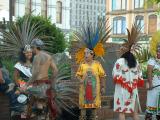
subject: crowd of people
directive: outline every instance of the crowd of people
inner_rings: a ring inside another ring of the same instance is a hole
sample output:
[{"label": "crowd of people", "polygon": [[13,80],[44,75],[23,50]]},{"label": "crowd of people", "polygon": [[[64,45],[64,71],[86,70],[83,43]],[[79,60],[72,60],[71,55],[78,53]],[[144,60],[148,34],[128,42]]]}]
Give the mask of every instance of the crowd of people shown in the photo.
[{"label": "crowd of people", "polygon": [[[14,74],[13,76],[14,80],[10,80],[9,73],[0,61],[0,91],[4,93],[9,97],[11,109],[16,106],[20,106],[22,112],[21,116],[28,118],[32,116],[31,112],[33,104],[37,104],[36,105],[38,109],[43,109],[44,101],[42,100],[36,101],[36,98],[42,99],[47,97],[47,103],[49,107],[51,112],[52,118],[55,118],[57,112],[53,98],[54,98],[54,94],[52,90],[52,86],[54,83],[54,79],[58,72],[58,70],[51,56],[42,50],[44,44],[42,40],[38,39],[34,39],[30,45],[25,45],[21,50],[19,57],[19,61],[15,64],[14,69]],[[97,37],[100,32],[96,32],[95,38],[93,38],[93,42],[88,42],[84,41],[85,44],[81,50],[76,54],[77,58],[77,62],[80,63],[79,67],[76,73],[76,77],[79,82],[79,107],[80,111],[79,120],[98,120],[97,109],[101,108],[101,95],[103,95],[105,91],[105,80],[106,74],[100,62],[94,59],[97,57],[102,57],[104,54],[103,41]],[[122,46],[120,50],[121,56],[115,63],[112,74],[113,76],[113,82],[115,83],[114,102],[114,106],[113,111],[119,113],[119,120],[125,120],[125,115],[128,113],[132,114],[134,120],[139,120],[138,114],[141,110],[140,102],[138,92],[138,87],[144,87],[144,81],[142,75],[142,71],[140,66],[134,55],[132,46],[138,41],[139,29],[134,26],[131,27],[135,30],[134,38],[128,37],[128,41],[124,44]],[[160,91],[160,81],[159,75],[160,71],[160,41],[155,44],[155,40],[156,39],[152,38],[151,47],[152,49],[154,43],[154,49],[151,50],[152,58],[149,59],[147,68],[148,80],[147,104],[145,120],[152,120],[152,116],[156,115],[157,120],[160,120]],[[19,104],[25,102],[27,98],[26,94],[32,95],[29,104]],[[52,72],[52,77],[49,77],[48,72],[50,68]],[[131,36],[132,33],[127,33]],[[89,111],[89,115],[86,113]]]},{"label": "crowd of people", "polygon": [[[140,103],[138,92],[138,87],[144,87],[144,82],[141,67],[139,63],[134,54],[136,50],[135,47],[140,37],[140,31],[139,26],[133,25],[131,30],[127,30],[128,34],[128,40],[124,43],[120,49],[120,58],[116,61],[112,71],[113,79],[114,84],[115,82],[114,102],[114,106],[113,111],[119,114],[118,120],[125,120],[125,114],[132,114],[134,120],[139,120],[139,112],[141,112],[141,108]],[[81,111],[79,119],[82,120],[99,120],[97,115],[96,110],[101,107],[101,96],[104,92],[104,79],[106,75],[104,70],[99,62],[95,60],[95,57],[102,57],[104,50],[103,45],[100,45],[101,41],[96,40],[98,35],[95,32],[95,38],[94,36],[90,42],[85,39],[81,40],[86,44],[78,51],[76,56],[77,60],[80,64],[80,65],[76,74],[77,78],[80,82],[79,95],[79,107]],[[157,120],[160,120],[160,116],[159,112],[160,108],[159,106],[160,104],[159,99],[160,101],[159,94],[160,84],[159,77],[160,73],[159,69],[160,53],[160,45],[159,47],[160,42],[157,38],[153,37],[151,44],[151,48],[150,46],[152,56],[148,62],[147,73],[148,75],[147,100],[145,120],[152,120],[154,115],[156,115]],[[86,111],[90,111],[90,115],[87,116]]]},{"label": "crowd of people", "polygon": [[[34,39],[31,44],[32,45],[26,45],[21,49],[19,57],[19,61],[15,64],[14,68],[14,72],[13,76],[14,80],[11,80],[10,77],[9,73],[5,67],[3,65],[1,61],[0,64],[0,91],[8,96],[10,101],[11,115],[11,116],[20,115],[21,118],[26,118],[31,117],[31,110],[34,103],[38,109],[43,109],[44,105],[42,100],[37,100],[35,103],[35,98],[41,98],[39,99],[47,98],[47,104],[49,104],[49,109],[50,107],[52,117],[55,117],[56,113],[55,105],[53,100],[52,89],[51,89],[53,81],[56,76],[57,72],[57,68],[51,56],[45,52],[41,50],[44,45],[43,41],[39,39]],[[25,103],[27,99],[27,94],[32,95],[28,104],[25,104]],[[48,72],[49,69],[53,70],[52,71],[52,77],[50,78],[49,79]]]}]

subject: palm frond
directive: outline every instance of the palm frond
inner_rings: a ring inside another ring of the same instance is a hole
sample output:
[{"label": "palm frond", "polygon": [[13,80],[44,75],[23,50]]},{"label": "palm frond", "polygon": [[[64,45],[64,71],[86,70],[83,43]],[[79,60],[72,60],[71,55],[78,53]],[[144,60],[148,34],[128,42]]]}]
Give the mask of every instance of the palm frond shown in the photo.
[{"label": "palm frond", "polygon": [[56,94],[55,97],[55,101],[57,105],[59,111],[65,110],[71,114],[75,115],[74,114],[74,111],[71,110],[71,106],[76,106],[74,107],[78,106],[78,90],[77,90],[79,83],[75,81],[71,81],[70,78],[71,80],[71,67],[69,63],[70,59],[65,58],[63,53],[63,55],[61,55],[58,54],[53,56],[58,59],[55,60],[55,61],[57,65],[59,71],[57,77],[56,75],[55,81],[53,87],[54,90]]},{"label": "palm frond", "polygon": [[143,63],[148,61],[151,56],[150,51],[148,47],[144,47],[140,49],[135,55],[139,62],[139,63]]},{"label": "palm frond", "polygon": [[34,38],[39,38],[46,37],[48,36],[43,36],[38,34],[43,30],[43,25],[40,25],[39,22],[35,23],[36,24],[31,24],[31,20],[29,16],[26,16],[26,17],[22,23],[21,24],[19,23],[12,23],[14,22],[9,23],[8,28],[8,30],[4,31],[2,31],[2,38],[0,38],[0,39],[2,42],[0,45],[0,53],[1,55],[4,54],[7,56],[7,55],[11,56],[9,55],[15,56],[13,55],[18,55],[19,50],[27,44],[30,44],[31,42]]}]

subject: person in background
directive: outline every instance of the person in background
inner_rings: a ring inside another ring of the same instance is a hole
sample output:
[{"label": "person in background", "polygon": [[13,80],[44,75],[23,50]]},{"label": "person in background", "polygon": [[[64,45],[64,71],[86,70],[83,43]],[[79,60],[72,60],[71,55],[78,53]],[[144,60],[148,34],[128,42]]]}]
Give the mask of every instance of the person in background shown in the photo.
[{"label": "person in background", "polygon": [[105,28],[106,24],[102,19],[102,22],[99,18],[98,24],[99,22],[100,24],[92,26],[89,22],[87,26],[81,26],[81,30],[79,31],[74,32],[74,39],[79,42],[78,43],[76,47],[75,54],[76,61],[79,65],[79,67],[76,73],[76,77],[79,82],[79,105],[80,113],[79,120],[98,120],[97,110],[101,108],[101,96],[104,95],[105,91],[105,81],[106,75],[105,71],[100,63],[97,58],[101,58],[105,55],[105,51],[104,46],[106,42],[109,37],[110,30]]},{"label": "person in background", "polygon": [[159,40],[160,36],[160,32],[158,32],[154,34],[150,43],[150,52],[152,57],[149,59],[147,69],[148,84],[147,89],[148,89],[147,94],[147,100],[146,115],[145,120],[152,120],[152,116],[155,115],[156,115],[156,119],[159,120],[160,120],[160,38]]},{"label": "person in background", "polygon": [[3,66],[1,59],[0,60],[0,91],[4,93],[7,93],[13,90],[15,86],[15,85],[11,79],[10,78],[8,70]]},{"label": "person in background", "polygon": [[[29,80],[29,79],[32,75],[31,72],[33,57],[32,51],[30,45],[25,45],[25,47],[23,47],[20,51],[19,57],[19,61],[15,64],[14,69],[14,80],[16,84],[16,88],[15,93],[17,97],[16,99],[17,103],[16,103],[12,112],[14,117],[16,111],[17,112],[18,112],[22,119],[23,118],[27,118],[27,104],[25,103],[27,99],[26,85]],[[19,109],[16,109],[17,108]]]},{"label": "person in background", "polygon": [[139,103],[138,87],[143,87],[144,81],[142,77],[142,72],[140,68],[140,66],[138,62],[133,54],[134,50],[133,48],[136,43],[139,39],[139,34],[140,32],[138,26],[133,25],[130,33],[128,29],[128,40],[122,46],[121,51],[122,55],[121,56],[115,63],[112,74],[115,85],[114,102],[114,112],[118,112],[119,114],[119,120],[125,120],[125,114],[130,113],[133,115],[133,119],[135,120],[139,120],[138,113],[138,111],[141,111],[140,102]]},{"label": "person in background", "polygon": [[[52,90],[52,85],[54,85],[54,79],[56,76],[58,72],[58,70],[54,61],[51,56],[42,50],[42,49],[44,45],[43,41],[39,39],[34,39],[31,44],[34,55],[35,54],[33,62],[32,71],[32,76],[27,84],[29,85],[33,85],[34,86],[29,89],[28,90],[32,95],[40,100],[37,100],[37,106],[41,111],[45,107],[45,103],[39,99],[43,99],[48,98],[48,102],[47,103],[50,109],[51,113],[51,117],[54,118],[56,117],[57,112],[54,100],[54,98]],[[52,75],[50,79],[49,76],[48,72],[50,68],[52,72]],[[32,103],[29,104],[32,105]],[[43,117],[42,115],[41,117]]]},{"label": "person in background", "polygon": [[17,90],[16,93],[19,94],[22,89],[23,92],[23,88],[29,80],[29,79],[32,75],[31,72],[33,59],[33,55],[30,45],[26,45],[25,47],[21,49],[19,57],[19,61],[15,64],[14,69],[14,80],[17,86]]}]

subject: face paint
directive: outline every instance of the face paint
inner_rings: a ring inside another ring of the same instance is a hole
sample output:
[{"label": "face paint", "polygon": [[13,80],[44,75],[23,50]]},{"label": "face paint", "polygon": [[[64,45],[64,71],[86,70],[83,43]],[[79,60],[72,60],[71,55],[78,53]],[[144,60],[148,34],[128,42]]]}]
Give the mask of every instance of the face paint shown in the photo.
[{"label": "face paint", "polygon": [[93,51],[87,48],[86,48],[84,52],[85,52],[84,55],[85,53],[85,58],[88,62],[92,57]]}]

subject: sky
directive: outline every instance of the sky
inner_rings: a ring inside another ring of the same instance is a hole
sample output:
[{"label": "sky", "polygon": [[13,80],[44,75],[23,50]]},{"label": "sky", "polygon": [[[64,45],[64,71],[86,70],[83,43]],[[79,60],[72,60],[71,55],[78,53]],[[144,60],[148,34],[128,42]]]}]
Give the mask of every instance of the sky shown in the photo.
[{"label": "sky", "polygon": [[6,20],[9,20],[9,0],[0,0],[0,20],[1,22],[4,16]]}]

